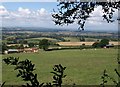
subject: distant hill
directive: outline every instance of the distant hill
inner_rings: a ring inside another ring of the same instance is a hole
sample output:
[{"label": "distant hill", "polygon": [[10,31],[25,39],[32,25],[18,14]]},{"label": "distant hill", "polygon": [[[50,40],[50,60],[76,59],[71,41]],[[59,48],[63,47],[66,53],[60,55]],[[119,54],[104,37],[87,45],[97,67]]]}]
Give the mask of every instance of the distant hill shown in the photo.
[{"label": "distant hill", "polygon": [[36,27],[2,27],[2,31],[28,31],[41,32],[54,32],[63,31],[67,31],[69,30],[63,29],[58,29],[50,28]]},{"label": "distant hill", "polygon": [[27,31],[40,32],[54,32],[65,31],[69,31],[80,32],[84,33],[89,32],[95,33],[93,32],[98,33],[116,33],[119,31],[113,31],[115,30],[111,31],[105,30],[100,29],[102,30],[88,30],[90,31],[86,30],[82,31],[74,29],[66,29],[62,28],[64,29],[55,28],[51,28],[37,27],[2,27],[2,31]]}]

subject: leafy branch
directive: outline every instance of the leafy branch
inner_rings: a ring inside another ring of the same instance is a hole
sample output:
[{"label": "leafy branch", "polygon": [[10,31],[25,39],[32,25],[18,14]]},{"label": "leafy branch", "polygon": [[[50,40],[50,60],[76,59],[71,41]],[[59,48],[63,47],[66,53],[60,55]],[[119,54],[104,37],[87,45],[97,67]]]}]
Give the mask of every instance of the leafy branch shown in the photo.
[{"label": "leafy branch", "polygon": [[[102,83],[100,85],[103,87],[105,87],[106,83],[107,85],[108,79],[109,79],[114,83],[116,87],[120,87],[120,80],[119,82],[120,78],[120,72],[116,69],[115,68],[115,73],[116,73],[118,77],[118,81],[117,81],[112,77],[108,74],[106,70],[104,70],[102,77],[101,75]],[[118,65],[119,68],[120,66],[119,67],[120,64],[119,57],[117,58],[118,60],[117,59]]]},{"label": "leafy branch", "polygon": [[33,65],[31,61],[27,59],[23,61],[19,61],[19,58],[11,57],[7,57],[9,58],[4,58],[3,61],[8,65],[15,65],[15,69],[13,70],[18,70],[18,72],[17,77],[21,77],[23,80],[24,81],[28,81],[32,84],[27,83],[27,85],[23,85],[23,87],[43,87],[41,86],[45,83],[41,83],[41,85],[37,79],[37,74],[34,74],[33,70],[34,71],[35,70],[34,65],[35,67],[34,63]]},{"label": "leafy branch", "polygon": [[54,69],[54,71],[50,73],[54,74],[53,79],[54,79],[53,83],[55,84],[52,84],[58,87],[61,87],[62,81],[62,79],[66,77],[66,75],[64,75],[64,71],[66,68],[67,67],[63,67],[60,63],[59,65],[54,65],[53,71]]},{"label": "leafy branch", "polygon": [[[35,67],[34,69],[35,65],[36,64],[33,64],[30,60],[26,59],[23,61],[19,61],[19,58],[13,57],[6,57],[8,58],[4,58],[3,61],[8,65],[14,65],[15,67],[15,69],[13,69],[18,71],[17,77],[21,77],[23,80],[24,81],[28,81],[32,84],[26,83],[26,85],[21,85],[24,87],[61,87],[62,81],[62,79],[66,77],[66,75],[64,75],[64,69],[65,71],[66,67],[64,67],[60,64],[56,65],[54,65],[53,72],[50,72],[54,74],[53,77],[54,80],[52,85],[52,83],[45,83],[47,84],[41,83],[41,85],[37,78],[37,74],[34,74]],[[1,85],[3,86],[5,83],[5,82]]]},{"label": "leafy branch", "polygon": [[79,27],[78,29],[80,29],[84,30],[84,26],[86,22],[86,20],[90,17],[90,13],[91,13],[95,10],[93,9],[99,6],[102,6],[103,14],[103,20],[106,20],[108,23],[113,22],[115,21],[111,18],[113,18],[113,13],[115,12],[114,9],[119,9],[120,7],[120,1],[114,1],[114,0],[111,2],[110,2],[106,0],[103,2],[100,1],[99,3],[98,0],[93,1],[89,0],[86,3],[84,0],[82,1],[75,1],[63,0],[65,1],[60,1],[58,5],[57,5],[58,7],[57,12],[54,8],[53,11],[53,15],[52,13],[53,20],[55,24],[56,25],[60,25],[62,26],[66,24],[66,25],[76,23],[80,26]]}]

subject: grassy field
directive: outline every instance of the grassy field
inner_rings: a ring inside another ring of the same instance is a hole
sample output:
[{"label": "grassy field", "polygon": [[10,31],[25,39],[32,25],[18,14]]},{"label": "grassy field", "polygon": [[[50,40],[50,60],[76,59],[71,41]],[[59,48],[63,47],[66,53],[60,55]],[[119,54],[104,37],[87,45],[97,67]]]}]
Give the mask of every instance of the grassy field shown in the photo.
[{"label": "grassy field", "polygon": [[[39,43],[39,41],[43,39],[47,39],[51,41],[56,41],[54,42],[58,41],[58,40],[54,38],[42,37],[38,37],[40,38],[35,38],[25,39],[29,42],[35,42]],[[61,37],[63,38],[67,41],[72,42],[80,42],[80,41],[79,37]],[[86,41],[94,41],[94,42],[98,40],[99,39],[91,38],[85,38]]]},{"label": "grassy field", "polygon": [[[63,84],[68,84],[70,85],[74,83],[78,85],[99,85],[102,81],[101,77],[104,70],[105,69],[107,69],[108,72],[111,76],[116,78],[117,80],[117,76],[114,71],[114,70],[117,66],[117,53],[118,53],[117,49],[98,49],[96,50],[92,49],[89,49],[85,50],[66,50],[48,51],[39,51],[39,53],[25,53],[13,54],[3,55],[3,58],[11,56],[18,57],[20,57],[20,60],[30,59],[35,65],[36,69],[35,73],[37,73],[40,82],[52,82],[52,74],[50,73],[52,70],[53,65],[58,64],[62,64],[62,65],[67,67],[65,73],[68,76],[63,80]],[[3,81],[6,81],[6,84],[21,84],[25,83],[19,78],[16,78],[16,75],[17,71],[14,71],[14,66],[9,66],[3,63],[3,69],[2,67],[3,75]],[[108,83],[111,84],[112,84],[112,82]]]},{"label": "grassy field", "polygon": [[62,37],[66,40],[69,40],[71,42],[79,42],[80,41],[79,38],[75,37]]},{"label": "grassy field", "polygon": [[47,39],[51,41],[57,41],[57,39],[49,38],[45,37],[41,37],[39,38],[35,38],[25,39],[29,42],[34,42],[39,43],[39,41],[43,39]]},{"label": "grassy field", "polygon": [[[80,38],[78,37],[62,37],[66,40],[69,40],[71,42],[80,42]],[[98,40],[99,40],[101,39],[91,38],[85,38],[85,41],[94,41],[94,42]]]}]

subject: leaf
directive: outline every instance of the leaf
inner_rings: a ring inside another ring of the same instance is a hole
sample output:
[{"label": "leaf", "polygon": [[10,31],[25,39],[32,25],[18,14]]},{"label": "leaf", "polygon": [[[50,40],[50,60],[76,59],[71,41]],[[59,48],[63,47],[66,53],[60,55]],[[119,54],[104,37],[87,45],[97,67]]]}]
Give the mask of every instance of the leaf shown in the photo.
[{"label": "leaf", "polygon": [[53,78],[54,80],[58,80],[58,79],[54,74]]},{"label": "leaf", "polygon": [[41,87],[42,87],[44,83],[42,83],[38,86]]},{"label": "leaf", "polygon": [[2,87],[4,86],[6,82],[3,82],[1,86]]},{"label": "leaf", "polygon": [[50,72],[57,76],[58,76],[60,75],[54,72]]},{"label": "leaf", "polygon": [[68,75],[64,75],[63,78],[64,78]]},{"label": "leaf", "polygon": [[22,74],[17,74],[17,78],[18,77]]}]

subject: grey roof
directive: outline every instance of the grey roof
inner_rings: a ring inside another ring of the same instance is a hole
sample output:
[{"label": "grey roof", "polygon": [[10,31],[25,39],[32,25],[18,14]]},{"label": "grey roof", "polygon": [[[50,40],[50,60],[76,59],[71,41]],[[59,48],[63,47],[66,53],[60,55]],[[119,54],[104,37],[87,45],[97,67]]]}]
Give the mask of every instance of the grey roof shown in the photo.
[{"label": "grey roof", "polygon": [[18,51],[18,49],[8,49],[8,51]]}]

